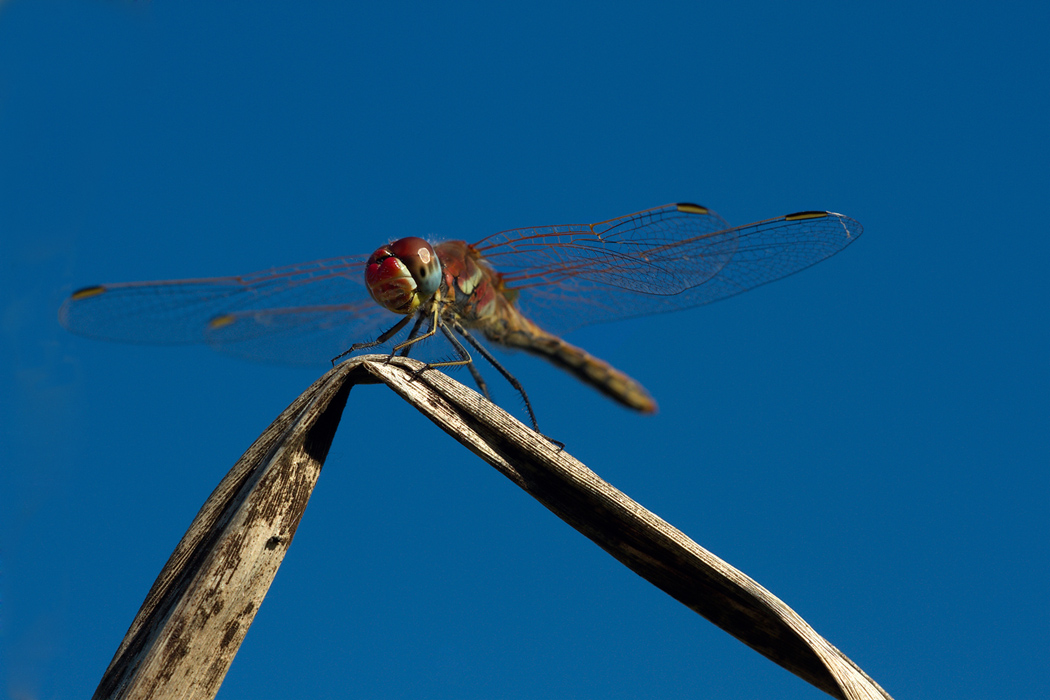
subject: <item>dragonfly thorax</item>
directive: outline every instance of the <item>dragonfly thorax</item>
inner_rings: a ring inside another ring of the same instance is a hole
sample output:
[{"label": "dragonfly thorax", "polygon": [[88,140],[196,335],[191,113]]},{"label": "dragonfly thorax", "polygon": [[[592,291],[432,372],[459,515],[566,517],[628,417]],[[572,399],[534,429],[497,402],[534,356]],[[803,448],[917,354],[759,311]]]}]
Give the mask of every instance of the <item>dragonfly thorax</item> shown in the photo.
[{"label": "dragonfly thorax", "polygon": [[375,251],[367,261],[365,269],[365,284],[372,298],[384,308],[399,314],[410,314],[433,296],[438,289],[442,278],[442,267],[434,248],[426,241],[416,236],[400,239]]}]

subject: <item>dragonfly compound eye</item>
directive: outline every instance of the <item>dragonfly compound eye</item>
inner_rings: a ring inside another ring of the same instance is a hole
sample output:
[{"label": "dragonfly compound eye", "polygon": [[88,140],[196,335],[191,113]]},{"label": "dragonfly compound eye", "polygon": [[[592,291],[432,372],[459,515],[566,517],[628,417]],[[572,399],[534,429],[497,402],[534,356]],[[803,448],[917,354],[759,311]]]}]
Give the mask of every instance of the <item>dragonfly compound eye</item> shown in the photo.
[{"label": "dragonfly compound eye", "polygon": [[373,299],[382,306],[396,313],[409,314],[432,296],[438,289],[441,279],[441,265],[432,246],[421,238],[411,237],[398,240],[375,251],[366,263],[365,283]]}]

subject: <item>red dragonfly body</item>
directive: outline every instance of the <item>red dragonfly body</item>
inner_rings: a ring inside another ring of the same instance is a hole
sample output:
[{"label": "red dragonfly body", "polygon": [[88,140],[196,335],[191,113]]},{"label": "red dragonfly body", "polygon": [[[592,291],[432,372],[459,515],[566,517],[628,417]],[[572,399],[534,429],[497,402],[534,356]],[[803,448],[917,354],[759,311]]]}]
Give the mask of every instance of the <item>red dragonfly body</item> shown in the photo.
[{"label": "red dragonfly body", "polygon": [[840,251],[863,232],[854,219],[828,212],[803,212],[733,228],[711,210],[693,204],[673,204],[594,224],[551,226],[508,230],[472,244],[455,240],[431,245],[418,238],[400,239],[368,256],[338,258],[232,277],[96,285],[76,291],[60,310],[60,319],[68,329],[87,336],[127,342],[206,343],[217,349],[253,359],[296,364],[320,364],[390,325],[393,312],[417,321],[409,337],[416,337],[421,324],[429,320],[431,331],[441,330],[458,346],[453,331],[475,343],[470,333],[477,332],[494,345],[523,350],[542,357],[628,407],[645,412],[656,410],[655,402],[637,381],[558,337],[563,332],[585,324],[682,309],[716,301],[797,272]]}]

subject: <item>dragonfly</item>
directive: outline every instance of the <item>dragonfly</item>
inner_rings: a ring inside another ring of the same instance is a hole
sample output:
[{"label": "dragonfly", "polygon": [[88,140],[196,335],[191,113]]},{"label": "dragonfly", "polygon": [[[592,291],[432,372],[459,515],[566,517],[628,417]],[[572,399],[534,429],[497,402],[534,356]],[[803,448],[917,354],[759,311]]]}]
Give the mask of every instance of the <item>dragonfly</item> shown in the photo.
[{"label": "dragonfly", "polygon": [[486,398],[490,392],[461,338],[496,368],[521,395],[533,426],[538,429],[534,412],[522,384],[503,368],[476,335],[493,345],[539,356],[628,408],[649,414],[658,407],[648,390],[625,373],[562,339],[562,335],[582,325],[681,310],[721,300],[795,273],[838,253],[861,235],[863,226],[847,216],[827,211],[804,211],[735,227],[707,207],[678,202],[593,224],[559,225],[510,229],[469,244],[461,239],[432,243],[417,237],[401,238],[368,254],[328,259],[236,276],[94,285],[74,291],[59,310],[60,323],[76,334],[113,341],[166,344],[204,343],[218,350],[249,359],[295,365],[330,363],[359,350],[390,344],[389,356],[406,355],[419,343],[440,333],[454,350],[454,359],[431,362],[418,372],[437,367],[466,365]]}]

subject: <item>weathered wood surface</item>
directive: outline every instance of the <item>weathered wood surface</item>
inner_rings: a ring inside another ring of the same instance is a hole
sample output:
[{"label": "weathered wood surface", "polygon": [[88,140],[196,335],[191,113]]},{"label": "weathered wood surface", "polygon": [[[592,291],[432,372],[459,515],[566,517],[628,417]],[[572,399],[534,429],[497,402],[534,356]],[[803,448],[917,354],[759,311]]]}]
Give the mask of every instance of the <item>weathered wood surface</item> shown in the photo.
[{"label": "weathered wood surface", "polygon": [[[639,575],[757,651],[832,696],[846,700],[891,700],[889,695],[848,658],[817,633],[790,608],[754,580],[693,542],[690,538],[612,486],[582,464],[473,391],[438,372],[428,371],[417,380],[393,364],[368,363],[364,368],[389,385],[444,430],[480,456],[558,516]],[[413,369],[420,364],[398,358],[395,362]]]},{"label": "weathered wood surface", "polygon": [[211,495],[155,583],[96,692],[95,698],[213,698],[272,580],[295,531],[330,444],[351,385],[381,381],[556,514],[632,570],[760,653],[832,696],[846,700],[890,700],[890,696],[849,659],[818,634],[790,608],[749,577],[707,551],[477,393],[431,369],[413,381],[412,373],[420,364],[401,357],[388,364],[380,356],[364,356],[346,362],[322,377],[281,415],[238,462]]},{"label": "weathered wood surface", "polygon": [[92,697],[96,699],[210,698],[214,697],[270,585],[294,535],[336,430],[351,384],[344,380],[352,366],[337,368],[316,382],[279,416],[238,461],[210,495],[157,578]]}]

